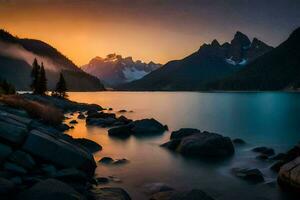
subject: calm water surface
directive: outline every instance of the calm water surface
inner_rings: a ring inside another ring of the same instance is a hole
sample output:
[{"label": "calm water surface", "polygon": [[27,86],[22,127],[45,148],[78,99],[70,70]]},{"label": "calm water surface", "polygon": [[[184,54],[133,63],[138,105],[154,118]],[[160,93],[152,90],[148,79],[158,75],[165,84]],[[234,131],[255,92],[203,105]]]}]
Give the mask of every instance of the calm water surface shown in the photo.
[{"label": "calm water surface", "polygon": [[[109,156],[113,158],[126,158],[130,160],[129,164],[114,167],[99,165],[96,172],[98,176],[113,176],[119,178],[122,182],[113,182],[105,186],[123,187],[129,192],[133,199],[139,200],[148,199],[144,191],[143,185],[155,182],[163,182],[179,190],[195,188],[202,189],[217,199],[295,199],[292,197],[288,197],[281,193],[276,184],[276,175],[268,169],[272,162],[255,160],[256,155],[250,151],[253,147],[262,145],[274,148],[278,152],[285,151],[300,141],[300,94],[294,93],[207,93],[185,92],[90,92],[84,93],[74,92],[69,94],[71,100],[88,103],[95,103],[107,108],[111,107],[116,111],[123,109],[134,111],[125,114],[128,118],[135,119],[150,118],[152,117],[169,126],[170,131],[184,127],[196,128],[222,134],[234,138],[241,138],[247,141],[247,145],[242,147],[236,147],[236,153],[232,158],[216,162],[188,159],[159,147],[163,143],[169,140],[170,132],[165,133],[159,136],[138,138],[132,137],[126,140],[111,139],[107,134],[107,129],[86,126],[84,120],[79,120],[79,124],[68,133],[75,137],[85,137],[93,140],[103,145],[103,150],[94,155],[97,160],[104,156]],[[266,179],[265,183],[253,185],[234,177],[230,172],[231,167],[257,167],[264,173]]]}]

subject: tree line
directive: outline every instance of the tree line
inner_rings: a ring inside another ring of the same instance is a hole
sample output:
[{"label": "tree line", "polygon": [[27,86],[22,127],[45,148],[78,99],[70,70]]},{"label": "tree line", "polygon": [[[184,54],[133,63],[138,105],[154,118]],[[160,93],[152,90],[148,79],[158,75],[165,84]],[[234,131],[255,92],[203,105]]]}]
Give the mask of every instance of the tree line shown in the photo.
[{"label": "tree line", "polygon": [[[43,95],[47,95],[46,94],[48,90],[47,87],[47,82],[46,73],[43,62],[40,65],[37,60],[38,59],[34,59],[32,66],[31,76],[32,82],[30,86],[33,92],[33,94]],[[59,79],[54,90],[51,93],[52,97],[53,96],[64,98],[68,97],[67,96],[66,91],[67,91],[67,87],[65,79],[61,71]]]}]

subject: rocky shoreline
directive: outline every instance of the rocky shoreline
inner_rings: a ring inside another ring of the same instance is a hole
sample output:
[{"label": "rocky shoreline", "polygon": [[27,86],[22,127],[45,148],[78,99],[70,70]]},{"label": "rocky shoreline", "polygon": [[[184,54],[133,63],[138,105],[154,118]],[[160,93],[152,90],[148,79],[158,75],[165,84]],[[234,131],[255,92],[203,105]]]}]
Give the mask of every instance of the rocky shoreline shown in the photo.
[{"label": "rocky shoreline", "polygon": [[[131,200],[129,195],[123,188],[101,187],[96,185],[108,182],[110,178],[102,177],[95,177],[94,173],[97,165],[92,154],[103,149],[101,145],[85,138],[74,138],[62,132],[73,127],[63,123],[56,125],[51,125],[31,116],[24,110],[12,107],[0,102],[0,193],[1,199],[26,199],[30,200],[37,199],[72,199],[123,200]],[[52,106],[72,116],[74,112],[78,112],[77,119],[85,119],[87,126],[93,126],[108,127],[108,136],[113,137],[125,138],[161,134],[168,130],[168,127],[153,119],[131,120],[122,115],[118,116],[110,111],[106,112],[100,105],[78,103],[60,98],[23,94],[24,99]],[[246,142],[241,139],[232,140],[219,134],[188,128],[183,128],[171,133],[170,141],[161,145],[164,148],[187,157],[192,157],[197,159],[210,158],[222,159],[234,156],[236,145],[245,145]],[[257,159],[273,161],[272,170],[278,172],[278,182],[282,189],[288,192],[299,193],[300,189],[300,146],[299,144],[287,152],[275,155],[274,150],[266,147],[257,147],[251,150],[257,154]],[[150,200],[187,200],[192,199],[206,200],[214,199],[203,191],[197,189],[186,191],[178,191],[164,184],[153,184],[148,186],[148,191],[151,191]],[[260,170],[251,168],[232,168],[232,174],[237,177],[253,183],[265,182],[264,175]],[[112,160],[112,158],[104,157],[98,162],[108,165],[127,164],[129,160],[123,159]],[[72,118],[70,124],[77,124],[76,119]],[[121,114],[127,112],[123,110],[116,113]]]}]

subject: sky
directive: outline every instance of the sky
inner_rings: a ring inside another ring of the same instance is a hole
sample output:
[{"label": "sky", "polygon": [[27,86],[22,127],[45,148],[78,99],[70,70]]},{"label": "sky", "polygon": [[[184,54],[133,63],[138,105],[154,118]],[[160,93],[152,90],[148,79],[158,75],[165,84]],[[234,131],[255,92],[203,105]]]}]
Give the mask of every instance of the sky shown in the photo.
[{"label": "sky", "polygon": [[95,56],[103,57],[110,53],[116,53],[125,56],[132,56],[135,60],[152,61],[164,64],[169,60],[180,59],[196,51],[204,43],[208,43],[216,38],[220,42],[230,41],[237,30],[246,34],[251,38],[255,37],[275,47],[286,39],[293,30],[300,26],[300,0],[0,0],[0,27],[21,38],[32,38],[42,40],[52,45],[80,66],[86,64]]}]

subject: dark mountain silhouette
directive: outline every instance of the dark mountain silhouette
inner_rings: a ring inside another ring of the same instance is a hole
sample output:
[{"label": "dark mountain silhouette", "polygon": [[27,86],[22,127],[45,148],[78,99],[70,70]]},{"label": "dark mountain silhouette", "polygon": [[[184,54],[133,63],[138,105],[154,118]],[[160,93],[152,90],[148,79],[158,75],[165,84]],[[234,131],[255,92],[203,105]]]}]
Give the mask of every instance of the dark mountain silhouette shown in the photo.
[{"label": "dark mountain silhouette", "polygon": [[72,61],[62,54],[57,49],[42,41],[31,39],[21,39],[13,36],[9,33],[3,30],[0,30],[0,78],[6,80],[15,85],[18,90],[28,90],[31,80],[30,78],[31,64],[34,58],[37,58],[39,62],[44,62],[45,65],[49,88],[53,89],[59,77],[60,71],[64,74],[69,90],[83,91],[94,90],[103,90],[104,88],[100,81],[97,78],[86,73],[76,66]]},{"label": "dark mountain silhouette", "polygon": [[146,63],[139,61],[133,61],[132,57],[128,57],[124,58],[120,55],[110,54],[105,57],[107,58],[96,57],[91,60],[87,65],[82,66],[82,69],[86,72],[97,77],[102,80],[105,85],[111,87],[128,82],[139,79],[143,77],[153,71],[162,66],[153,62]]},{"label": "dark mountain silhouette", "polygon": [[254,61],[248,65],[248,67],[244,69],[221,81],[216,82],[210,85],[208,89],[227,90],[276,90],[291,89],[295,89],[300,87],[300,27],[293,32],[287,40],[271,51],[265,54]]},{"label": "dark mountain silhouette", "polygon": [[258,57],[264,54],[273,48],[255,38],[252,43],[247,36],[240,32],[237,32],[231,42],[220,45],[217,40],[213,40],[211,44],[203,44],[198,51],[181,60],[177,60],[171,61],[162,67],[152,72],[141,79],[127,84],[121,85],[118,89],[131,90],[201,90],[206,89],[206,84],[219,80],[236,72]]}]

